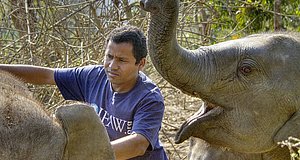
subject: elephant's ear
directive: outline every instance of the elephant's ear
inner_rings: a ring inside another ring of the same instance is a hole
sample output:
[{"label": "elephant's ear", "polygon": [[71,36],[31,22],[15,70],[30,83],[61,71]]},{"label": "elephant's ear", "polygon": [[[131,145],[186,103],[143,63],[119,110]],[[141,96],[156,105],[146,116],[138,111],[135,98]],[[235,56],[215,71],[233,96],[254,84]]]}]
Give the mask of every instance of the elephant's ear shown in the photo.
[{"label": "elephant's ear", "polygon": [[113,150],[105,128],[99,118],[96,114],[93,108],[85,104],[75,104],[63,106],[59,107],[56,111],[55,115],[57,119],[61,121],[62,126],[65,131],[67,139],[67,143],[65,147],[64,156],[64,160],[81,160],[85,159],[96,160],[108,160],[115,159]]},{"label": "elephant's ear", "polygon": [[300,112],[298,109],[298,111],[294,113],[292,117],[281,127],[275,136],[274,140],[275,142],[279,142],[289,139],[287,138],[291,136],[294,137],[299,137],[300,135]]}]

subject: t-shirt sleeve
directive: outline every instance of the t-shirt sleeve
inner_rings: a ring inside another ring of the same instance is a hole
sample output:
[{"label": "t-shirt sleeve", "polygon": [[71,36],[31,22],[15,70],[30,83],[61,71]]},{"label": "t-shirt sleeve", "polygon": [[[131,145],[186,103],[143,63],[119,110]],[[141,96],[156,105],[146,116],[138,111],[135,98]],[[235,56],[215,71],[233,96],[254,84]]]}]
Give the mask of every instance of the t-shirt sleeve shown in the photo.
[{"label": "t-shirt sleeve", "polygon": [[155,148],[155,145],[158,140],[159,134],[160,128],[161,130],[161,126],[164,110],[164,105],[163,100],[159,100],[157,99],[162,99],[155,96],[150,95],[152,96],[148,96],[141,101],[141,106],[135,113],[133,126],[132,133],[137,133],[143,135],[149,142],[151,144],[152,150]]},{"label": "t-shirt sleeve", "polygon": [[56,69],[54,73],[55,82],[64,98],[67,100],[70,100],[85,101],[86,94],[90,83],[89,79],[93,79],[94,74],[96,74],[96,66],[85,66],[87,67],[68,68],[60,69]]},{"label": "t-shirt sleeve", "polygon": [[62,69],[56,69],[54,73],[55,82],[64,98],[67,100],[75,100],[82,101],[84,100],[84,96],[82,90],[80,74],[82,73],[83,68],[66,68]]}]

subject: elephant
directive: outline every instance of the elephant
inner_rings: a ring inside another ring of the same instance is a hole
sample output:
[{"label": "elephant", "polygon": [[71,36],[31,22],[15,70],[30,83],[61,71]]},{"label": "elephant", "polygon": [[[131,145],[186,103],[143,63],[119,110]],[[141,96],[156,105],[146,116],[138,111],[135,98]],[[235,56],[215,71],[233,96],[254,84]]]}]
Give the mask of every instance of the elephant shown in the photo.
[{"label": "elephant", "polygon": [[51,115],[43,109],[41,103],[34,99],[33,95],[22,81],[5,71],[0,71],[0,152],[0,160],[25,160],[23,159],[33,160],[39,159],[40,160],[80,160],[84,159],[95,160],[111,160],[116,159],[105,128],[92,107],[84,103],[77,103],[61,106],[56,110],[54,115]]},{"label": "elephant", "polygon": [[[198,153],[205,152],[223,152],[224,156],[233,154],[245,157],[241,159],[268,159],[278,160],[289,159],[289,149],[280,147],[277,143],[287,139],[291,136],[300,137],[300,98],[300,34],[290,32],[260,33],[247,36],[242,38],[218,43],[213,45],[201,46],[197,49],[193,50],[178,45],[176,33],[180,0],[140,0],[140,5],[143,10],[150,12],[150,20],[147,33],[149,55],[154,66],[163,78],[186,94],[200,98],[204,101],[198,112],[184,122],[175,136],[175,143],[181,143],[191,137],[201,139],[194,141],[190,147],[189,159],[197,159],[210,160],[209,156],[205,158],[194,154],[198,148]],[[253,154],[248,158],[247,154]]]}]

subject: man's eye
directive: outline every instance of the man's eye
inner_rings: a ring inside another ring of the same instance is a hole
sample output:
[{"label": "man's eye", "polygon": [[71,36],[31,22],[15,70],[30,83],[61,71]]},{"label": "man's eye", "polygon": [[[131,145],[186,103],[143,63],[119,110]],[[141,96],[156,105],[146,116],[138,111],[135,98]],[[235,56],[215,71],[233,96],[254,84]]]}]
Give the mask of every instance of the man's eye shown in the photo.
[{"label": "man's eye", "polygon": [[120,62],[128,62],[124,59],[120,59]]},{"label": "man's eye", "polygon": [[113,56],[109,55],[105,56],[109,59],[113,59]]}]

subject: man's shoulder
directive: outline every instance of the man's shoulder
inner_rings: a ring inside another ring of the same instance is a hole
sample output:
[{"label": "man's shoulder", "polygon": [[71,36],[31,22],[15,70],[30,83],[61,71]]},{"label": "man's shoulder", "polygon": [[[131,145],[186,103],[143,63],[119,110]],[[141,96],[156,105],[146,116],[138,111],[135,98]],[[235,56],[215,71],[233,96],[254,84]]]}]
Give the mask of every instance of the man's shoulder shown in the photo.
[{"label": "man's shoulder", "polygon": [[91,80],[95,78],[106,78],[106,76],[103,65],[89,65],[85,66],[76,67],[64,68],[60,68],[55,70],[55,77],[70,77],[70,75],[77,78],[78,79],[91,79]]},{"label": "man's shoulder", "polygon": [[139,75],[140,79],[139,81],[141,86],[144,87],[145,87],[146,90],[151,91],[152,91],[152,90],[157,88],[158,89],[156,84],[145,74],[142,72],[140,72]]},{"label": "man's shoulder", "polygon": [[140,77],[142,82],[146,84],[151,84],[155,86],[157,85],[153,82],[153,80],[149,78],[146,74],[140,71],[139,73],[139,77]]},{"label": "man's shoulder", "polygon": [[143,90],[149,99],[151,97],[158,100],[162,100],[163,98],[163,97],[159,88],[149,77],[142,72],[140,72],[140,74],[139,74],[141,79],[139,87],[140,87],[139,91],[140,93],[142,89]]},{"label": "man's shoulder", "polygon": [[105,71],[103,65],[91,65],[87,66],[83,66],[82,69],[83,67],[82,71],[85,72],[86,78],[91,79],[93,81],[95,81],[95,79],[100,79],[104,78],[106,79],[107,77],[105,73]]},{"label": "man's shoulder", "polygon": [[96,70],[100,71],[104,70],[104,66],[102,65],[89,65],[80,67],[78,67],[86,70],[95,70],[96,72]]},{"label": "man's shoulder", "polygon": [[87,74],[87,76],[99,76],[104,75],[105,77],[105,73],[103,65],[88,65],[86,66],[79,67],[76,69],[80,72],[79,73],[81,72]]},{"label": "man's shoulder", "polygon": [[80,71],[92,71],[90,70],[98,71],[96,70],[100,71],[104,70],[104,69],[103,65],[89,65],[85,66],[76,67],[62,68],[57,68],[56,67],[55,72],[60,72],[71,71],[75,72]]}]

